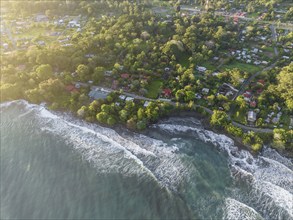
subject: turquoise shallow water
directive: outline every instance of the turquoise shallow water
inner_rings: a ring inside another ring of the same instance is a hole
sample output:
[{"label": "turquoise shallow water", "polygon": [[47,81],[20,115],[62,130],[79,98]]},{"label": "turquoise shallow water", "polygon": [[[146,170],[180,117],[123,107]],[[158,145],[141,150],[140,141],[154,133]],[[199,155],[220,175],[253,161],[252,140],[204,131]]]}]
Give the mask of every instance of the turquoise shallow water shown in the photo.
[{"label": "turquoise shallow water", "polygon": [[[123,130],[114,130],[81,122],[69,116],[49,112],[42,106],[30,105],[22,101],[1,104],[1,219],[119,219],[256,219],[278,217],[291,219],[290,204],[275,198],[281,195],[286,201],[292,199],[292,162],[273,152],[265,151],[261,158],[254,158],[246,152],[236,154],[232,140],[204,130],[197,120],[173,118],[163,121],[149,129],[143,136]],[[263,205],[256,198],[263,194],[262,198],[267,204]],[[276,169],[279,178],[274,177]]]}]

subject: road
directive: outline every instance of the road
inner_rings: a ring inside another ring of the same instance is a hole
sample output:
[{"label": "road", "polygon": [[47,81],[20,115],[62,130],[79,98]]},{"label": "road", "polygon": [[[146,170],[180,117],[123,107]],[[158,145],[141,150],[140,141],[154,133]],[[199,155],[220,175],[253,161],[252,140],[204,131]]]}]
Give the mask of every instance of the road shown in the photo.
[{"label": "road", "polygon": [[[221,16],[233,18],[238,18],[245,21],[253,21],[258,23],[274,25],[275,27],[277,24],[277,28],[280,29],[290,30],[293,31],[293,24],[291,23],[278,23],[274,21],[270,21],[260,20],[253,18],[251,18],[243,16],[238,16],[234,14],[227,14],[226,12],[222,12],[216,11],[213,13],[218,16]],[[195,9],[190,6],[182,5],[181,8],[181,10],[185,10],[190,11],[194,13],[197,13],[202,14],[207,13],[206,11],[202,10]]]},{"label": "road", "polygon": [[[277,36],[276,29],[274,25],[270,25],[270,28],[272,32],[272,37],[274,42],[277,43]],[[279,54],[276,46],[274,46],[274,51],[276,56],[280,55]]]},{"label": "road", "polygon": [[234,121],[232,121],[232,123],[233,125],[238,127],[244,130],[249,131],[253,131],[257,133],[273,133],[273,129],[265,128],[256,128],[248,126],[243,125]]},{"label": "road", "polygon": [[271,69],[277,64],[278,60],[274,62],[274,63],[258,72],[254,74],[244,81],[236,95],[234,96],[233,100],[235,100],[239,95],[243,94],[246,88],[249,84],[254,78],[262,73]]},{"label": "road", "polygon": [[[230,119],[230,115],[229,118],[234,126],[241,128],[247,131],[253,131],[257,133],[273,133],[273,129],[263,128],[256,128],[240,124]],[[109,93],[112,92],[117,91],[110,88],[98,86],[94,86],[90,84],[86,83],[79,82],[75,82],[74,84],[78,83],[80,85],[85,87],[89,87],[93,90],[97,89],[102,91],[109,92]],[[124,95],[128,97],[131,97],[135,99],[147,101],[159,101],[161,100],[159,99],[152,99],[142,96],[137,95],[132,93],[124,92],[121,94]],[[209,115],[213,114],[213,110],[210,109],[206,107],[199,105],[195,105],[196,107],[200,107],[204,109]],[[168,103],[174,106],[178,105],[177,104],[177,102],[171,101],[166,101]],[[188,105],[185,103],[179,103],[182,104]],[[164,101],[165,100],[162,100],[160,101]]]},{"label": "road", "polygon": [[12,44],[14,48],[14,49],[18,49],[17,48],[16,42],[12,35],[10,30],[7,25],[5,21],[3,21],[2,25],[3,23],[3,27],[5,31],[5,32],[12,43]]}]

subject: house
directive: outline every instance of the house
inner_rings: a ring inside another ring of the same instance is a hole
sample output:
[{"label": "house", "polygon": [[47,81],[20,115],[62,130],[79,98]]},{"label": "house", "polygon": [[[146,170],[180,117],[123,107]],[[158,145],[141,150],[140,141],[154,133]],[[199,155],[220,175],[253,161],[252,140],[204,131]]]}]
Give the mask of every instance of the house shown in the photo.
[{"label": "house", "polygon": [[75,72],[71,73],[72,78],[73,77],[76,77],[78,75],[76,74],[78,73]]},{"label": "house", "polygon": [[195,96],[196,99],[201,99],[202,97],[200,94],[196,93]]},{"label": "house", "polygon": [[261,79],[257,81],[259,83],[263,85],[265,85],[265,80]]},{"label": "house", "polygon": [[146,107],[149,105],[149,102],[147,101],[146,100],[143,106]]},{"label": "house", "polygon": [[110,77],[113,73],[113,71],[105,71],[104,74],[104,76]]},{"label": "house", "polygon": [[124,100],[129,101],[133,101],[135,99],[132,97],[126,97],[126,99]]},{"label": "house", "polygon": [[124,74],[121,74],[121,78],[126,79],[127,79],[131,76],[130,75],[126,73],[122,73]]},{"label": "house", "polygon": [[248,113],[248,117],[247,120],[251,122],[255,122],[256,120],[256,113],[254,111],[250,110]]},{"label": "house", "polygon": [[43,46],[45,45],[45,41],[38,41],[38,43],[37,41],[38,45]]},{"label": "house", "polygon": [[9,47],[8,43],[3,43],[2,45],[5,50],[7,50]]},{"label": "house", "polygon": [[66,91],[71,92],[78,92],[78,90],[75,86],[71,84],[72,85],[69,85],[65,86]]},{"label": "house", "polygon": [[293,126],[293,117],[290,117],[290,123],[289,128],[291,129]]},{"label": "house", "polygon": [[119,81],[118,80],[114,80],[112,83],[112,84],[111,88],[115,90],[118,88]]},{"label": "house", "polygon": [[89,93],[89,97],[93,99],[106,99],[109,93],[110,92],[103,91],[97,88],[96,89],[92,89]]},{"label": "house", "polygon": [[78,83],[76,83],[75,86],[76,89],[78,89],[82,86]]},{"label": "house", "polygon": [[270,123],[270,118],[266,118],[265,121],[267,124]]},{"label": "house", "polygon": [[165,72],[169,72],[170,70],[170,68],[168,67],[166,67],[164,68]]},{"label": "house", "polygon": [[277,124],[279,122],[280,118],[278,117],[274,117],[272,120],[273,125],[274,124]]},{"label": "house", "polygon": [[290,57],[286,56],[282,56],[283,59],[290,59]]},{"label": "house", "polygon": [[47,16],[42,14],[38,14],[37,16],[36,14],[35,21],[38,22],[44,22],[48,21],[48,17]]},{"label": "house", "polygon": [[93,84],[93,81],[91,80],[88,81],[89,84]]},{"label": "house", "polygon": [[172,90],[168,88],[164,89],[163,88],[162,95],[166,97],[170,97],[172,94]]},{"label": "house", "polygon": [[259,49],[255,48],[251,51],[254,53],[258,53],[259,51]]},{"label": "house", "polygon": [[227,83],[223,83],[220,87],[218,91],[219,91],[219,93],[228,97],[232,97],[239,91],[236,89],[231,85]]},{"label": "house", "polygon": [[76,27],[80,28],[80,25],[77,20],[73,20],[69,22],[67,26],[67,27],[72,28]]},{"label": "house", "polygon": [[256,65],[260,65],[262,63],[259,61],[254,61],[255,66]]},{"label": "house", "polygon": [[87,54],[86,53],[85,58],[92,58],[96,55],[92,54]]},{"label": "house", "polygon": [[208,94],[209,93],[209,89],[207,88],[203,88],[202,91],[203,94]]},{"label": "house", "polygon": [[121,100],[125,100],[126,97],[124,95],[120,95],[119,97]]},{"label": "house", "polygon": [[208,69],[206,67],[198,66],[197,65],[197,70],[201,72],[204,72]]},{"label": "house", "polygon": [[262,64],[267,65],[268,65],[268,62],[266,61],[262,61]]},{"label": "house", "polygon": [[257,104],[256,101],[251,101],[250,103],[250,107],[255,108]]}]

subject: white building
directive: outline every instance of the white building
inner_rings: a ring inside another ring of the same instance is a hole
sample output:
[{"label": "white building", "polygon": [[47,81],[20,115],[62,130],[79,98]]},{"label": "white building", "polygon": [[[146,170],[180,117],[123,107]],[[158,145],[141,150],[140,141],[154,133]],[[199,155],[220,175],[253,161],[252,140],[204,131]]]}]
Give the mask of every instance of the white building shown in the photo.
[{"label": "white building", "polygon": [[247,120],[251,122],[255,122],[256,120],[256,113],[254,111],[250,110],[248,113],[248,119]]}]

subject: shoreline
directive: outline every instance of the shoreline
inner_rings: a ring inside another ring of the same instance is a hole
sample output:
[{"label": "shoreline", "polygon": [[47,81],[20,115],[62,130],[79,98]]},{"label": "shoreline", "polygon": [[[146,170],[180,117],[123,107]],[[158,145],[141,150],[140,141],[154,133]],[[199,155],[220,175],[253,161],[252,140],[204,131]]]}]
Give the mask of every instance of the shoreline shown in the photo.
[{"label": "shoreline", "polygon": [[[237,150],[246,150],[250,152],[253,156],[257,156],[261,151],[257,152],[253,151],[249,145],[246,145],[242,143],[240,138],[235,137],[228,133],[223,130],[222,131],[218,130],[211,126],[207,116],[194,110],[177,110],[171,112],[167,115],[160,118],[157,122],[151,124],[156,124],[161,121],[165,119],[168,119],[173,117],[188,118],[192,117],[200,121],[201,124],[205,130],[209,130],[217,134],[225,135],[226,137],[230,138],[234,141],[234,145],[239,149]],[[82,118],[78,117],[76,113],[69,111],[65,109],[53,110],[49,108],[46,104],[42,105],[39,105],[45,108],[46,110],[55,112],[56,113],[67,114],[69,113],[73,117],[78,120],[80,120],[86,123],[92,124],[96,124],[103,127],[110,128],[117,131],[122,131],[125,129],[140,134],[145,134],[146,130],[138,131],[140,130],[133,130],[126,127],[128,126],[121,124],[117,124],[114,126],[110,126],[106,124],[102,124],[96,121],[97,122],[89,122]],[[285,150],[281,150],[273,148],[269,145],[268,147],[269,147],[276,150],[279,154],[287,158],[292,159],[293,159],[293,154]],[[22,100],[28,102],[29,104],[33,104],[35,103],[30,103],[26,100],[24,99],[20,99],[18,100],[14,100],[2,102],[0,102],[0,104],[20,101]]]},{"label": "shoreline", "polygon": [[182,118],[187,117],[185,118],[192,117],[198,119],[202,125],[205,130],[209,130],[217,134],[221,134],[226,136],[230,138],[234,141],[235,146],[240,150],[247,150],[253,155],[257,155],[258,153],[253,151],[250,146],[243,144],[240,139],[231,135],[226,132],[220,131],[216,129],[211,126],[207,117],[207,116],[195,111],[181,110],[182,111],[174,112],[173,112],[166,116],[162,118],[158,121],[165,119],[163,118],[180,117]]}]

